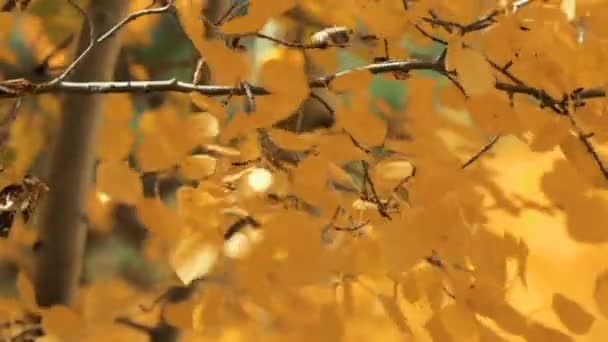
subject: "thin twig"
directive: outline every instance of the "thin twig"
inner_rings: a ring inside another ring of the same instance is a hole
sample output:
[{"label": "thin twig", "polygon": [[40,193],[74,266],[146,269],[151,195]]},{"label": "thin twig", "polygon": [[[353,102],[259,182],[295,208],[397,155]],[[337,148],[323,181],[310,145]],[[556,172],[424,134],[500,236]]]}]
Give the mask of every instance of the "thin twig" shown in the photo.
[{"label": "thin twig", "polygon": [[364,184],[367,184],[369,187],[373,197],[372,199],[377,208],[378,212],[384,217],[390,220],[392,220],[391,216],[386,212],[385,204],[380,199],[376,191],[375,186],[369,174],[369,168],[368,163],[364,160],[360,160],[363,168]]},{"label": "thin twig", "polygon": [[67,0],[71,6],[75,8],[83,17],[86,21],[89,34],[89,43],[85,50],[59,75],[52,80],[41,85],[42,88],[52,87],[60,83],[65,80],[90,52],[96,44],[99,44],[112,36],[119,30],[131,21],[143,16],[162,13],[168,11],[173,5],[173,0],[167,1],[166,5],[158,8],[149,8],[137,11],[130,14],[96,39],[96,34],[92,19],[83,9],[72,0]]},{"label": "thin twig", "polygon": [[89,44],[85,50],[59,75],[45,85],[51,86],[59,83],[68,77],[75,68],[84,58],[91,50],[95,44],[95,35],[93,22],[88,13],[72,0],[67,0],[69,4],[79,12],[86,22],[89,35]]},{"label": "thin twig", "polygon": [[500,135],[496,135],[479,151],[473,156],[471,158],[461,165],[461,169],[465,169],[473,163],[478,159],[485,153],[489,151],[499,140],[501,136]]},{"label": "thin twig", "polygon": [[4,150],[8,141],[10,137],[10,130],[12,123],[16,120],[18,111],[21,105],[22,98],[18,98],[13,104],[11,108],[5,117],[0,123],[0,152]]}]

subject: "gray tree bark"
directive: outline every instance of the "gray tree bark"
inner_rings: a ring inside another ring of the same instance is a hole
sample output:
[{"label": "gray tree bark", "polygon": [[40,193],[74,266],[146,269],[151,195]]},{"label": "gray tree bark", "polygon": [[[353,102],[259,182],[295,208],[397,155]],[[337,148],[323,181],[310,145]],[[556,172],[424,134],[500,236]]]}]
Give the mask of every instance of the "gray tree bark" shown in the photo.
[{"label": "gray tree bark", "polygon": [[[42,244],[37,252],[34,281],[38,304],[44,306],[59,304],[71,305],[80,279],[87,229],[82,219],[87,192],[91,181],[95,155],[94,145],[96,138],[96,132],[103,105],[103,95],[66,95],[63,100],[60,124],[54,144],[50,152],[47,182],[50,188],[40,212],[38,224],[39,238]],[[120,47],[120,33],[113,37],[96,46],[75,69],[70,77],[70,81],[111,81]],[[106,31],[126,14],[129,2],[124,0],[91,0],[87,12],[94,24],[94,32],[98,35]],[[76,53],[76,57],[89,45],[89,32],[85,19]]]}]

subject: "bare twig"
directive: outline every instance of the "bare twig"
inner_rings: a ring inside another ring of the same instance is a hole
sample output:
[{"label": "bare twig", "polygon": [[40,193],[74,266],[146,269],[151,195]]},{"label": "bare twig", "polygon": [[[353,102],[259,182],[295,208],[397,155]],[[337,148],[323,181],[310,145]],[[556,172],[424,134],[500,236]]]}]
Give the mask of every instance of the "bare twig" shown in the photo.
[{"label": "bare twig", "polygon": [[174,0],[168,0],[164,6],[155,8],[148,8],[137,11],[132,13],[128,15],[118,23],[109,30],[107,31],[97,39],[96,43],[100,43],[107,39],[111,36],[115,34],[119,30],[130,22],[135,20],[141,17],[151,15],[157,14],[161,14],[167,12],[172,8]]},{"label": "bare twig", "polygon": [[[246,90],[240,86],[197,85],[190,83],[178,81],[175,79],[143,81],[119,81],[97,82],[80,82],[62,81],[42,86],[21,86],[18,81],[28,81],[20,79],[0,82],[0,98],[13,98],[36,94],[59,93],[99,94],[118,93],[140,93],[163,92],[198,93],[209,96],[220,96],[235,95],[242,96],[246,95]],[[333,74],[314,79],[309,82],[309,88],[326,88],[333,80],[361,70],[367,70],[374,74],[393,72],[400,72],[407,73],[414,70],[432,70],[443,74],[442,66],[435,61],[423,61],[414,59],[369,64],[358,68],[349,69]],[[256,96],[271,94],[268,90],[262,87],[251,85],[251,93]]]},{"label": "bare twig", "polygon": [[605,179],[608,180],[608,168],[604,164],[601,159],[598,152],[593,145],[590,140],[593,134],[585,134],[573,115],[570,112],[567,116],[578,138],[585,147],[588,153],[592,156],[593,160],[596,165],[600,170]]},{"label": "bare twig", "polygon": [[163,13],[169,10],[173,5],[173,0],[169,0],[164,6],[156,8],[149,8],[137,11],[130,14],[103,34],[98,38],[96,38],[96,33],[92,20],[85,10],[82,8],[72,0],[67,0],[71,6],[75,8],[86,20],[89,34],[89,44],[85,50],[75,58],[73,62],[59,75],[52,80],[41,85],[42,88],[55,86],[65,80],[71,73],[90,52],[96,44],[99,44],[112,36],[123,27],[130,22],[140,17],[148,15]]},{"label": "bare twig", "polygon": [[386,203],[383,203],[379,197],[375,189],[375,186],[369,174],[369,168],[368,163],[363,159],[361,162],[363,169],[364,184],[368,185],[370,190],[372,193],[372,200],[374,204],[375,204],[380,215],[392,221],[392,217],[386,212]]},{"label": "bare twig", "polygon": [[95,35],[93,22],[89,15],[77,4],[72,0],[67,0],[69,4],[77,10],[86,21],[89,35],[89,44],[85,50],[59,75],[51,81],[46,84],[50,85],[54,85],[66,79],[75,68],[84,58],[91,50],[95,44]]},{"label": "bare twig", "polygon": [[463,170],[464,169],[471,165],[473,163],[478,159],[485,153],[489,151],[499,140],[501,136],[500,135],[496,135],[479,151],[473,156],[460,166]]},{"label": "bare twig", "polygon": [[7,114],[4,118],[0,123],[0,152],[4,150],[8,141],[10,137],[10,129],[12,124],[16,119],[18,111],[21,105],[22,99],[18,97],[11,107],[11,108]]}]

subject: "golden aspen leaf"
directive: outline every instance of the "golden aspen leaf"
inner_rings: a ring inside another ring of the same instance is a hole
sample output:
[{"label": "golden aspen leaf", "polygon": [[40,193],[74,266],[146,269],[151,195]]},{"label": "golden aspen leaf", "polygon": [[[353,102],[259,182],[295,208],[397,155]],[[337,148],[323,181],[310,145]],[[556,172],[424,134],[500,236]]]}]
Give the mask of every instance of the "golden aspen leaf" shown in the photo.
[{"label": "golden aspen leaf", "polygon": [[147,69],[144,65],[136,63],[130,63],[129,66],[129,73],[137,80],[148,80],[151,78]]},{"label": "golden aspen leaf", "polygon": [[140,197],[136,204],[138,216],[144,226],[153,234],[166,241],[173,241],[176,239],[181,228],[181,221],[174,209],[170,208],[164,204],[157,198],[150,198]]},{"label": "golden aspen leaf", "polygon": [[190,300],[185,301],[177,302],[170,302],[166,304],[163,310],[163,316],[167,323],[177,328],[185,330],[189,330],[193,328],[193,312],[195,308],[195,303]]},{"label": "golden aspen leaf", "polygon": [[414,165],[410,162],[406,160],[387,160],[379,163],[375,165],[372,171],[374,175],[374,180],[376,176],[383,180],[388,181],[394,181],[398,182],[401,181],[407,177],[411,176],[414,170]]},{"label": "golden aspen leaf", "polygon": [[401,294],[408,302],[413,303],[418,302],[421,298],[421,292],[418,288],[418,285],[415,276],[415,272],[408,272],[400,281],[400,285]]},{"label": "golden aspen leaf", "polygon": [[97,139],[97,156],[104,161],[119,161],[125,159],[128,155],[134,142],[134,138],[127,124],[105,120],[99,129]]},{"label": "golden aspen leaf", "polygon": [[249,59],[246,53],[237,49],[227,49],[224,44],[223,40],[206,40],[202,42],[202,47],[199,51],[208,65],[210,70],[213,70],[212,77],[212,81],[218,84],[234,86],[239,82],[246,79],[250,73],[250,64]]},{"label": "golden aspen leaf", "polygon": [[566,204],[566,214],[568,233],[574,239],[581,242],[594,243],[604,242],[608,241],[608,232],[602,220],[590,220],[589,217],[608,215],[608,199],[595,192],[592,192],[587,196],[576,194],[571,194],[571,197]]},{"label": "golden aspen leaf", "polygon": [[384,225],[377,233],[382,252],[391,270],[397,272],[408,270],[427,256],[434,247],[431,245],[432,241],[421,231],[421,227],[415,226],[407,220],[394,220]]},{"label": "golden aspen leaf", "polygon": [[180,164],[180,174],[186,178],[192,180],[199,180],[209,176],[215,173],[217,165],[217,160],[211,156],[205,155],[193,155],[185,158]]},{"label": "golden aspen leaf", "polygon": [[408,22],[404,20],[405,12],[403,12],[403,4],[398,1],[379,1],[357,0],[353,0],[351,6],[354,13],[371,32],[383,37],[394,37],[402,33]]},{"label": "golden aspen leaf", "polygon": [[91,229],[99,230],[101,231],[108,232],[112,227],[110,220],[111,207],[109,204],[110,198],[107,194],[96,191],[96,189],[90,189],[88,196],[86,209],[88,218],[92,224]]},{"label": "golden aspen leaf", "polygon": [[28,276],[22,271],[17,276],[16,283],[16,287],[19,294],[20,299],[25,303],[27,307],[32,308],[37,308],[35,291],[32,283]]},{"label": "golden aspen leaf", "polygon": [[482,95],[495,87],[495,78],[491,67],[481,53],[469,48],[463,48],[461,40],[456,40],[450,43],[446,60],[450,70],[456,70],[458,79],[468,96]]},{"label": "golden aspen leaf", "polygon": [[594,186],[601,186],[606,184],[606,180],[600,165],[595,161],[593,156],[589,149],[585,144],[582,139],[575,135],[575,133],[571,133],[566,135],[559,145],[561,150],[570,163],[571,162],[581,175],[590,181]]},{"label": "golden aspen leaf", "polygon": [[264,268],[253,269],[250,271],[266,273],[270,271],[276,274],[281,283],[300,285],[313,283],[322,279],[328,275],[329,269],[322,244],[321,233],[318,227],[321,222],[302,212],[288,212],[284,211],[268,219],[264,226],[264,237],[257,249],[246,259],[255,262],[265,262]]},{"label": "golden aspen leaf", "polygon": [[433,341],[451,341],[453,340],[443,325],[438,314],[435,314],[426,322],[424,326],[426,330],[427,330]]},{"label": "golden aspen leaf", "polygon": [[233,259],[241,259],[247,257],[252,250],[253,242],[251,238],[246,233],[238,232],[225,241],[223,248],[223,254],[227,257]]},{"label": "golden aspen leaf", "polygon": [[357,189],[352,176],[348,173],[342,168],[331,162],[328,169],[330,178],[333,182],[337,183],[346,188]]},{"label": "golden aspen leaf", "polygon": [[186,285],[190,284],[194,280],[204,276],[212,270],[218,258],[219,251],[217,247],[207,242],[202,238],[202,234],[195,233],[182,239],[171,256],[171,264],[180,280]]},{"label": "golden aspen leaf", "polygon": [[130,121],[133,117],[134,109],[129,94],[124,94],[119,93],[115,94],[107,94],[105,98],[107,105],[103,107],[104,109],[103,115],[104,121],[110,122],[114,124],[128,125]]},{"label": "golden aspen leaf", "polygon": [[294,194],[309,203],[320,203],[322,197],[326,196],[328,190],[327,186],[328,174],[328,161],[324,158],[314,156],[310,156],[299,163],[293,174],[293,189]]},{"label": "golden aspen leaf", "polygon": [[126,281],[120,280],[113,280],[106,282],[99,282],[88,285],[84,290],[85,296],[83,307],[83,316],[87,321],[104,322],[112,322],[117,316],[121,314],[124,309],[133,299],[135,292]]},{"label": "golden aspen leaf", "polygon": [[516,134],[521,132],[520,125],[518,118],[509,104],[505,95],[497,91],[489,91],[482,94],[471,96],[467,101],[467,108],[474,123],[482,129],[485,133],[494,135],[501,134]]},{"label": "golden aspen leaf", "polygon": [[552,302],[552,306],[560,320],[570,331],[579,335],[586,334],[590,329],[595,320],[593,316],[585,310],[577,303],[561,294],[557,293],[553,295]]},{"label": "golden aspen leaf", "polygon": [[333,342],[334,341],[341,341],[345,334],[345,330],[344,321],[339,312],[337,305],[333,304],[323,304],[320,309],[320,322],[322,322],[322,333],[323,335],[321,341]]},{"label": "golden aspen leaf", "polygon": [[442,308],[439,314],[440,319],[447,332],[456,340],[463,341],[479,341],[479,334],[478,323],[472,311],[467,307],[462,304],[454,303]]},{"label": "golden aspen leaf", "polygon": [[336,78],[332,80],[329,87],[332,91],[339,92],[345,92],[354,91],[358,92],[362,90],[367,90],[369,86],[373,79],[373,75],[367,69],[362,69],[348,72],[341,74]]},{"label": "golden aspen leaf", "polygon": [[256,99],[256,113],[250,117],[250,122],[256,127],[266,127],[287,117],[298,109],[303,101],[308,98],[310,90],[308,84],[308,80],[304,68],[304,57],[301,51],[279,47],[272,50],[266,55],[261,63],[259,74],[259,84],[269,90],[272,94],[268,96],[260,97]]},{"label": "golden aspen leaf", "polygon": [[224,124],[228,117],[226,110],[222,103],[215,98],[206,96],[198,93],[192,93],[190,96],[195,105],[209,113],[215,117],[220,125],[220,126]]},{"label": "golden aspen leaf", "polygon": [[565,14],[567,19],[571,20],[575,19],[576,15],[576,10],[577,4],[576,6],[577,1],[575,0],[562,0],[561,3],[561,9],[564,13]]},{"label": "golden aspen leaf", "polygon": [[84,322],[81,316],[68,307],[60,305],[55,305],[48,309],[43,311],[42,312],[42,321],[41,323],[44,330],[47,334],[56,336],[65,339],[76,336],[84,326]]},{"label": "golden aspen leaf", "polygon": [[[570,128],[570,126],[566,119],[562,117],[555,116],[550,118],[546,118],[542,126],[538,127],[531,131],[532,135],[530,142],[530,147],[533,152],[544,152],[553,150],[556,146],[561,145],[561,142],[568,137]],[[542,115],[546,115],[546,113],[539,113]]]},{"label": "golden aspen leaf", "polygon": [[206,6],[208,0],[177,0],[175,3],[179,20],[186,34],[198,51],[204,52],[203,39],[205,32],[205,28],[203,20],[201,20],[200,16],[203,12],[203,10]]},{"label": "golden aspen leaf", "polygon": [[608,269],[605,269],[599,273],[595,281],[595,284],[593,294],[597,308],[598,308],[600,313],[606,318],[608,318]]},{"label": "golden aspen leaf", "polygon": [[439,93],[438,95],[439,99],[439,103],[443,106],[448,107],[452,109],[459,110],[466,110],[466,99],[463,93],[456,87],[450,84],[439,89]]},{"label": "golden aspen leaf", "polygon": [[385,312],[388,317],[396,326],[402,333],[412,334],[411,328],[409,326],[406,318],[402,311],[397,302],[394,298],[382,294],[378,294],[377,297]]},{"label": "golden aspen leaf", "polygon": [[295,6],[296,2],[295,0],[285,0],[281,1],[267,0],[253,0],[249,2],[247,9],[247,15],[235,18],[221,26],[221,31],[226,34],[234,34],[241,33],[256,32],[260,30],[268,19],[278,16]]},{"label": "golden aspen leaf", "polygon": [[198,113],[194,113],[188,116],[185,121],[186,133],[192,139],[194,144],[199,144],[204,142],[219,135],[220,127],[218,119],[208,112],[200,112]]},{"label": "golden aspen leaf", "polygon": [[227,298],[227,294],[224,288],[216,286],[211,286],[206,288],[199,303],[192,312],[193,320],[193,327],[194,331],[199,332],[205,331],[211,327],[218,326],[222,326],[222,321],[225,310]]},{"label": "golden aspen leaf", "polygon": [[524,337],[527,341],[540,341],[563,342],[573,342],[574,339],[558,330],[543,325],[537,322],[529,324],[529,325],[525,334]]},{"label": "golden aspen leaf", "polygon": [[285,130],[281,129],[272,128],[267,130],[271,140],[280,147],[284,149],[296,151],[308,150],[318,143],[319,135],[314,133],[305,133],[299,134]]},{"label": "golden aspen leaf", "polygon": [[350,108],[343,106],[338,107],[335,112],[336,120],[336,125],[345,129],[354,139],[357,143],[361,144],[365,147],[371,147],[380,145],[383,143],[387,133],[387,124],[385,120],[379,116],[368,111],[368,103],[364,100],[353,100],[355,101]]},{"label": "golden aspen leaf", "polygon": [[367,160],[368,156],[364,151],[357,147],[355,145],[350,137],[346,134],[337,134],[335,135],[323,136],[318,147],[319,155],[327,159],[337,163],[352,160]]},{"label": "golden aspen leaf", "polygon": [[113,200],[133,205],[142,194],[143,188],[139,174],[129,167],[126,162],[121,162],[103,162],[98,165],[97,170],[97,190],[110,196]]},{"label": "golden aspen leaf", "polygon": [[141,169],[145,172],[151,172],[168,169],[174,166],[178,161],[179,156],[171,154],[166,148],[160,140],[155,139],[152,137],[148,137],[138,144],[136,151],[136,158]]}]

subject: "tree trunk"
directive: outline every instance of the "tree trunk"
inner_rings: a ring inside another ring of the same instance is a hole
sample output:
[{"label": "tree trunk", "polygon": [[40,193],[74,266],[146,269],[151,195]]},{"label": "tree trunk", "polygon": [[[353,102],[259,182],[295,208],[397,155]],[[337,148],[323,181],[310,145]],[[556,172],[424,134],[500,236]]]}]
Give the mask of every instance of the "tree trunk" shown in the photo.
[{"label": "tree trunk", "polygon": [[[62,106],[62,115],[58,132],[50,154],[49,166],[47,179],[50,190],[41,211],[38,224],[39,237],[42,244],[37,256],[34,280],[38,304],[44,306],[59,304],[70,305],[77,289],[80,277],[87,229],[82,219],[95,158],[95,150],[96,130],[101,113],[103,97],[99,95],[65,95]],[[96,46],[74,71],[70,78],[73,81],[111,81],[120,46],[120,40],[115,36]],[[124,0],[91,0],[87,13],[94,23],[94,31],[98,36],[106,31],[125,15],[129,2]],[[76,55],[85,49],[89,43],[89,30],[84,20]]]}]

